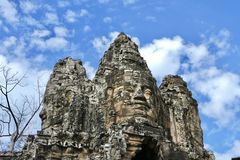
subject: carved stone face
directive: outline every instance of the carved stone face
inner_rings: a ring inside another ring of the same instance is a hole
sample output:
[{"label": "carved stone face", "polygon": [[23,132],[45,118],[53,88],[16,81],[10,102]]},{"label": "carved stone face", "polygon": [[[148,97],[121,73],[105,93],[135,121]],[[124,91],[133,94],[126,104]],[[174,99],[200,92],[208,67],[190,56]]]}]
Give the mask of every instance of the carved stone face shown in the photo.
[{"label": "carved stone face", "polygon": [[124,73],[118,80],[114,82],[112,87],[108,92],[108,94],[112,94],[113,106],[114,109],[116,114],[116,123],[121,123],[128,122],[130,119],[133,120],[145,123],[151,124],[151,125],[155,124],[157,118],[156,103],[156,94],[154,88],[154,84],[153,80],[149,75],[147,76],[141,76],[141,73],[139,71],[135,71],[125,70]]}]

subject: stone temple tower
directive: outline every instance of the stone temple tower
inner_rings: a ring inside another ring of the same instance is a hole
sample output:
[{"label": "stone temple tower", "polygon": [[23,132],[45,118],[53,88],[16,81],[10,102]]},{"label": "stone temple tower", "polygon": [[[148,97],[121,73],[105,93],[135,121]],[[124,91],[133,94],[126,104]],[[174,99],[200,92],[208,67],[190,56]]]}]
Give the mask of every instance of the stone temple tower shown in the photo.
[{"label": "stone temple tower", "polygon": [[72,59],[68,57],[59,61],[55,66],[47,86],[44,98],[44,105],[40,115],[42,122],[42,128],[35,137],[31,137],[26,144],[21,158],[25,160],[119,160],[214,160],[214,156],[203,147],[203,134],[200,125],[200,120],[196,100],[192,98],[191,92],[188,90],[186,82],[179,76],[169,75],[165,77],[161,85],[158,87],[156,81],[148,67],[146,62],[141,56],[138,50],[138,46],[124,33],[120,33],[104,54],[101,60],[96,74],[93,80],[88,79],[84,68],[81,61]]}]

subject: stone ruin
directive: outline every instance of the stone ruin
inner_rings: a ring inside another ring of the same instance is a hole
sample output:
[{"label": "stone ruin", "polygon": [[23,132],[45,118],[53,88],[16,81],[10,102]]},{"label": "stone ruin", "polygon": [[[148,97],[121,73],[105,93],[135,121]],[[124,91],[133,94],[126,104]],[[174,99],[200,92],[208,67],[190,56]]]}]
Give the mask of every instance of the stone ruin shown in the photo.
[{"label": "stone ruin", "polygon": [[59,61],[55,66],[47,85],[44,97],[44,105],[40,115],[42,122],[41,129],[36,136],[30,136],[24,148],[21,159],[28,160],[215,160],[214,155],[210,152],[204,149],[203,142],[203,136],[196,100],[192,98],[191,92],[188,90],[186,82],[179,76],[169,75],[164,78],[160,87],[157,87],[156,81],[152,75],[145,61],[140,55],[137,45],[128,37],[124,33],[120,33],[101,59],[99,67],[93,81],[87,78],[85,69],[80,61],[68,57]]}]

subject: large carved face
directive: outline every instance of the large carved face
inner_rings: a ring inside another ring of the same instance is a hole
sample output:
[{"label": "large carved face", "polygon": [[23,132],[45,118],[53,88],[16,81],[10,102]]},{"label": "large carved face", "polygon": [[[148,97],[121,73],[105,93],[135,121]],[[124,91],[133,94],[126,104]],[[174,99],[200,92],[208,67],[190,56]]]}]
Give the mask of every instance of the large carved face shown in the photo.
[{"label": "large carved face", "polygon": [[134,119],[134,121],[146,123],[152,125],[156,124],[157,115],[156,106],[156,92],[155,83],[153,80],[153,78],[148,75],[142,75],[142,73],[138,71],[135,71],[125,70],[123,75],[119,76],[118,78],[114,80],[111,90],[108,94],[112,94],[113,106],[114,109],[116,114],[116,123],[122,123],[127,122]]}]

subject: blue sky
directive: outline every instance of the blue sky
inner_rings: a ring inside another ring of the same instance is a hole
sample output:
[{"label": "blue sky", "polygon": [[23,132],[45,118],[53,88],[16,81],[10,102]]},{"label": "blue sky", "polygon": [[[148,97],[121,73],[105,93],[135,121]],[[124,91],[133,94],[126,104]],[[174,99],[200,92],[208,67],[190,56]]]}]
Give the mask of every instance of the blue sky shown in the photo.
[{"label": "blue sky", "polygon": [[[109,45],[119,32],[123,31],[130,36],[140,47],[140,51],[159,83],[165,74],[179,74],[186,80],[194,96],[198,101],[204,135],[204,142],[206,147],[214,151],[218,160],[226,160],[236,156],[240,156],[240,69],[240,37],[239,22],[240,18],[239,9],[240,2],[236,0],[229,1],[209,0],[170,0],[166,1],[158,0],[60,0],[56,1],[38,0],[0,0],[0,64],[7,65],[21,74],[26,73],[30,76],[25,81],[31,84],[36,81],[36,77],[41,77],[42,85],[45,85],[55,63],[61,58],[69,56],[82,60],[87,70],[88,76],[92,78],[97,68],[99,60]],[[27,94],[32,94],[32,86],[28,84]]]}]

